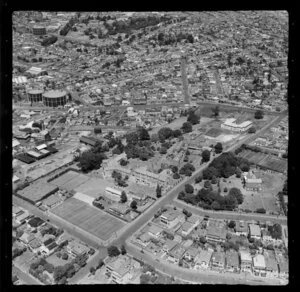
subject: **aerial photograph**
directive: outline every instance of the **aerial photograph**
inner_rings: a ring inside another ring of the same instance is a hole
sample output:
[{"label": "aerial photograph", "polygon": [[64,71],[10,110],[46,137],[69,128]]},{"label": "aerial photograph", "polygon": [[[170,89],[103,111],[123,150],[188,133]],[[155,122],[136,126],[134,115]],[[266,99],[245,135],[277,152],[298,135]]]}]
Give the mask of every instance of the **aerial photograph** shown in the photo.
[{"label": "aerial photograph", "polygon": [[92,12],[28,11],[14,11],[12,15],[12,187],[12,264],[12,285],[141,284],[203,284],[284,286],[289,284],[288,230],[287,226],[288,204],[287,182],[289,130],[288,87],[289,13],[282,10],[215,11],[96,11]]}]

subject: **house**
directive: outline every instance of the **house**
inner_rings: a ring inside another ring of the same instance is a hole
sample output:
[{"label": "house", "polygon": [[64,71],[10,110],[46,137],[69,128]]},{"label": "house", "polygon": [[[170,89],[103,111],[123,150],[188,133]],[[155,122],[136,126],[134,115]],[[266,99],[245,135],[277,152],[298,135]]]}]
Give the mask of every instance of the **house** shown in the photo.
[{"label": "house", "polygon": [[253,172],[249,172],[247,176],[244,176],[244,180],[245,188],[247,191],[261,191],[262,189],[262,179],[260,178],[256,178],[256,177]]},{"label": "house", "polygon": [[161,234],[163,230],[162,228],[155,225],[151,225],[148,231],[148,233],[150,236],[155,238],[158,239],[160,234]]},{"label": "house", "polygon": [[173,263],[176,264],[178,264],[180,260],[185,252],[185,250],[181,245],[177,245],[176,247],[171,250],[168,254],[168,260]]},{"label": "house", "polygon": [[136,237],[136,242],[143,246],[144,247],[145,247],[149,244],[151,237],[148,233],[147,231],[146,233],[142,233],[137,239]]},{"label": "house", "polygon": [[177,247],[178,242],[168,239],[167,239],[163,246],[163,251],[167,253],[169,253],[176,245]]},{"label": "house", "polygon": [[249,251],[245,250],[241,250],[239,251],[240,255],[240,264],[241,272],[252,272],[252,258]]},{"label": "house", "polygon": [[84,245],[79,242],[75,240],[71,241],[70,241],[67,246],[67,251],[75,256],[79,256],[87,254],[89,252],[89,248],[85,245]]},{"label": "house", "polygon": [[24,211],[26,212],[19,214],[21,215],[16,216],[15,219],[18,224],[23,224],[26,220],[30,219],[33,215],[29,214],[29,212],[28,211]]},{"label": "house", "polygon": [[105,194],[108,198],[118,202],[120,201],[120,196],[121,198],[122,191],[109,187],[106,187],[105,190]]},{"label": "house", "polygon": [[278,246],[282,244],[283,242],[281,238],[279,238],[277,239],[272,237],[270,231],[267,229],[263,229],[262,232],[262,242],[264,245],[268,245],[271,244],[275,246]]},{"label": "house", "polygon": [[190,261],[194,261],[194,260],[199,253],[199,249],[195,247],[192,246],[190,247],[186,250],[184,254],[184,258]]},{"label": "house", "polygon": [[195,264],[195,269],[208,269],[210,263],[211,257],[213,252],[211,251],[202,249],[195,258],[194,260]]},{"label": "house", "polygon": [[164,225],[171,229],[179,223],[183,223],[185,220],[185,216],[180,212],[176,210],[167,210],[167,211],[163,213],[160,217],[160,222]]},{"label": "house", "polygon": [[126,255],[120,255],[122,256],[114,257],[110,257],[106,260],[105,264],[106,272],[105,270],[105,275],[111,278],[112,282],[118,284],[124,284],[128,283],[126,280],[126,275],[131,272],[130,271],[133,267],[132,268],[131,258]]},{"label": "house", "polygon": [[261,230],[259,225],[257,224],[252,224],[252,223],[248,225],[249,229],[249,234],[250,238],[256,239],[259,240],[261,239]]},{"label": "house", "polygon": [[110,211],[115,214],[119,216],[123,216],[127,214],[129,211],[130,213],[130,207],[126,205],[118,203],[115,203],[110,206],[109,211]]},{"label": "house", "polygon": [[223,270],[225,267],[225,253],[221,251],[216,251],[218,252],[213,252],[210,263],[211,263],[211,265],[212,269]]},{"label": "house", "polygon": [[255,276],[261,276],[265,277],[266,275],[266,266],[265,259],[264,255],[260,254],[257,254],[252,258],[253,262],[253,272]]},{"label": "house", "polygon": [[93,137],[81,136],[80,138],[80,142],[91,146],[95,146],[99,140]]},{"label": "house", "polygon": [[29,244],[34,238],[35,240],[35,236],[34,235],[30,233],[24,232],[20,238],[18,239],[21,241],[27,244]]},{"label": "house", "polygon": [[34,238],[29,244],[30,249],[35,253],[37,253],[40,249],[40,248],[42,245],[40,241],[36,238]]},{"label": "house", "polygon": [[235,233],[240,236],[244,236],[247,237],[248,233],[248,225],[243,221],[237,221],[236,224],[235,229]]},{"label": "house", "polygon": [[209,220],[206,237],[207,241],[212,242],[225,242],[226,240],[226,233],[227,233],[225,225],[223,221],[215,220]]},{"label": "house", "polygon": [[237,251],[233,250],[228,250],[225,255],[226,259],[226,270],[230,272],[234,272],[236,273],[240,272],[239,256]]},{"label": "house", "polygon": [[274,251],[270,250],[264,250],[264,252],[263,254],[265,258],[266,270],[267,277],[271,277],[271,278],[280,276],[279,275],[279,270],[278,265]]}]

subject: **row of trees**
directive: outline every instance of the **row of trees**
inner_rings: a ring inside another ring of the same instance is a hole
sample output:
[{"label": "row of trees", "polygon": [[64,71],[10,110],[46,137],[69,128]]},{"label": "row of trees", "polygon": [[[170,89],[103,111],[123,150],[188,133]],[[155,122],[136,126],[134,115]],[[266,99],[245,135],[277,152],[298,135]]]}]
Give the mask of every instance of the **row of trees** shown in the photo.
[{"label": "row of trees", "polygon": [[235,209],[239,205],[243,203],[243,196],[240,190],[236,188],[231,188],[227,196],[221,196],[219,191],[213,191],[211,185],[207,185],[207,186],[203,188],[195,195],[190,191],[194,190],[189,186],[185,187],[185,191],[179,192],[178,199],[182,200],[190,204],[199,206],[205,209],[222,210],[227,210],[231,211]]}]

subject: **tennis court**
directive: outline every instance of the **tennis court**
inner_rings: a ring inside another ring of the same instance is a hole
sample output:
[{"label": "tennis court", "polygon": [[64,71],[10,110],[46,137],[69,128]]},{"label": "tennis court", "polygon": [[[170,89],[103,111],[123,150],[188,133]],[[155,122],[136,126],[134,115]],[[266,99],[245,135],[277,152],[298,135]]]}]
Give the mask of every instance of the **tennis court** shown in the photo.
[{"label": "tennis court", "polygon": [[74,225],[82,229],[103,240],[109,239],[112,234],[123,227],[124,223],[110,215],[103,212],[102,211],[90,206],[86,203],[74,198],[70,198],[65,201],[62,204],[51,210],[52,213],[60,217]]}]

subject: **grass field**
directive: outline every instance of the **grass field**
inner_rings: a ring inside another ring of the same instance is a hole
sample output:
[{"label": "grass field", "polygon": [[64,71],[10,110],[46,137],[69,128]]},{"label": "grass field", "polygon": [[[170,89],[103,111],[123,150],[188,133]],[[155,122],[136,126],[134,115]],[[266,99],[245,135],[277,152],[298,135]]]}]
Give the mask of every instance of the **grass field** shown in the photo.
[{"label": "grass field", "polygon": [[98,178],[92,178],[86,182],[75,188],[75,191],[97,198],[99,195],[104,194],[106,186],[107,187],[114,187],[114,183],[109,181]]},{"label": "grass field", "polygon": [[55,208],[51,210],[51,212],[67,221],[80,228],[86,231],[103,240],[109,239],[112,234],[124,226],[124,223],[105,213],[92,207],[85,203],[79,200],[74,198],[70,198],[60,205]]},{"label": "grass field", "polygon": [[55,267],[58,266],[62,266],[68,263],[69,261],[70,263],[72,259],[73,258],[69,256],[67,260],[63,260],[62,258],[58,258],[56,254],[58,253],[53,253],[55,254],[50,255],[46,260]]},{"label": "grass field", "polygon": [[90,179],[88,176],[81,174],[71,170],[62,175],[50,182],[50,184],[54,185],[62,189],[66,189],[66,190],[70,191],[74,189],[82,184],[86,182]]},{"label": "grass field", "polygon": [[209,131],[205,133],[206,136],[215,137],[213,138],[217,137],[223,133],[223,131],[221,129],[217,128],[210,128],[212,129],[208,130]]}]

